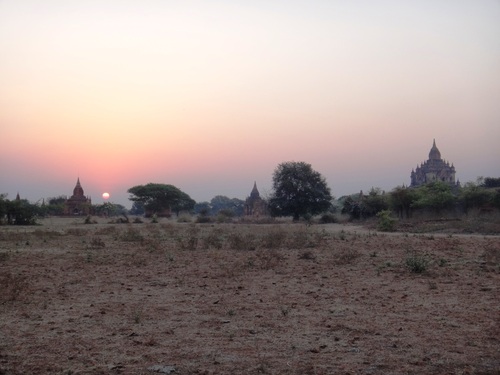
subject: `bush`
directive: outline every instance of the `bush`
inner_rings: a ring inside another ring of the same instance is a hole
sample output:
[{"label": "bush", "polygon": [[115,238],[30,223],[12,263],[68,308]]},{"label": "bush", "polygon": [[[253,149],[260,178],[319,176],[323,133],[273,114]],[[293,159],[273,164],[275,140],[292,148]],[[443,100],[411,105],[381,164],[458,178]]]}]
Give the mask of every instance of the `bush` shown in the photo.
[{"label": "bush", "polygon": [[287,235],[280,227],[276,227],[269,231],[270,232],[265,233],[261,240],[262,242],[262,247],[268,249],[277,249],[281,247],[282,247],[286,240],[287,236]]},{"label": "bush", "polygon": [[221,249],[223,245],[224,240],[222,230],[219,228],[215,228],[203,238],[203,248],[208,249],[210,248]]},{"label": "bush", "polygon": [[337,221],[337,220],[336,216],[332,213],[326,213],[321,216],[320,221],[321,224],[336,223]]},{"label": "bush", "polygon": [[194,225],[191,225],[187,230],[184,236],[179,237],[178,240],[180,247],[184,250],[196,250],[198,245],[200,232],[199,228]]},{"label": "bush", "polygon": [[405,261],[406,266],[411,272],[416,273],[422,273],[426,271],[429,265],[430,261],[425,256],[416,254],[417,253],[413,253],[408,256]]},{"label": "bush", "polygon": [[228,247],[233,250],[256,250],[256,239],[254,234],[250,233],[244,235],[240,233],[234,232],[236,233],[230,233],[227,239]]},{"label": "bush", "polygon": [[182,223],[189,223],[193,220],[191,220],[191,216],[188,214],[183,214],[178,217],[177,222]]},{"label": "bush", "polygon": [[210,216],[201,215],[197,217],[196,222],[197,223],[208,223],[212,222],[212,220]]},{"label": "bush", "polygon": [[383,231],[390,232],[395,230],[395,226],[396,220],[390,216],[391,212],[388,210],[383,210],[379,212],[378,212],[376,216],[378,217],[378,227],[377,225],[378,230]]}]

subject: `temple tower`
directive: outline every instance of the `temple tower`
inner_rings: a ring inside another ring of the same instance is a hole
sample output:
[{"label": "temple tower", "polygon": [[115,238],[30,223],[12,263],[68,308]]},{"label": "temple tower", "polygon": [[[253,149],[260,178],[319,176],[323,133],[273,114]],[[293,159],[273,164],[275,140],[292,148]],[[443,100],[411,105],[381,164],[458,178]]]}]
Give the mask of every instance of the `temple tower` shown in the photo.
[{"label": "temple tower", "polygon": [[454,165],[442,159],[441,154],[434,139],[432,147],[429,153],[429,159],[418,166],[411,172],[411,187],[415,187],[437,181],[444,182],[454,186],[458,185],[459,183],[455,181],[455,175],[456,173]]}]

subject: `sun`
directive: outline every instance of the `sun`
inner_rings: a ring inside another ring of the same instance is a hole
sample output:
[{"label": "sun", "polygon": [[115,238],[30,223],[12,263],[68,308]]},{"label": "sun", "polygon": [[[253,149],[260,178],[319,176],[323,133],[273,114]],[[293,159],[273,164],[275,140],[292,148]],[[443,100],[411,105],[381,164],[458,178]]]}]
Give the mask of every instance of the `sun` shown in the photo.
[{"label": "sun", "polygon": [[105,191],[102,195],[102,197],[105,201],[106,200],[110,198],[110,194],[106,192]]}]

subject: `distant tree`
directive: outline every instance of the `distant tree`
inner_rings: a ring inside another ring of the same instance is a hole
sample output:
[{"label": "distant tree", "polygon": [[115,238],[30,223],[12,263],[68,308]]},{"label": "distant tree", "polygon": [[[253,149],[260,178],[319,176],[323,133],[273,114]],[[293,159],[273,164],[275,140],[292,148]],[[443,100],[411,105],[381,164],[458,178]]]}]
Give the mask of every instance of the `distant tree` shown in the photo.
[{"label": "distant tree", "polygon": [[500,189],[496,189],[496,190],[493,196],[492,201],[493,206],[499,209],[500,209]]},{"label": "distant tree", "polygon": [[467,182],[460,190],[459,199],[461,203],[466,214],[467,214],[470,209],[474,208],[478,208],[482,206],[493,202],[494,192],[484,188],[479,185],[472,182]]},{"label": "distant tree", "polygon": [[129,212],[132,215],[144,215],[145,211],[144,206],[144,204],[145,203],[136,201],[137,202],[133,202],[132,206]]},{"label": "distant tree", "polygon": [[484,178],[482,186],[486,187],[487,188],[491,188],[500,187],[500,178],[499,178],[488,177]]},{"label": "distant tree", "polygon": [[221,211],[227,211],[225,212],[231,211],[233,216],[242,216],[244,209],[244,201],[236,198],[230,198],[226,196],[218,195],[213,197],[210,203],[211,211],[211,215],[217,215]]},{"label": "distant tree", "polygon": [[419,187],[415,190],[416,199],[413,203],[413,207],[430,209],[438,213],[444,209],[451,208],[455,202],[455,197],[452,192],[449,184],[440,181],[436,181]]},{"label": "distant tree", "polygon": [[407,187],[398,186],[391,191],[390,196],[390,205],[393,211],[395,211],[399,218],[403,218],[404,217],[409,218],[411,214],[411,209],[414,203],[417,198],[414,189]]},{"label": "distant tree", "polygon": [[46,214],[51,215],[63,215],[64,213],[67,197],[63,195],[60,195],[62,196],[47,198],[46,201],[45,210]]},{"label": "distant tree", "polygon": [[364,217],[371,217],[377,215],[379,212],[387,210],[389,207],[389,196],[384,193],[380,188],[372,188],[368,194],[368,195],[363,196],[362,205],[363,203],[363,211]]},{"label": "distant tree", "polygon": [[342,202],[342,208],[341,213],[345,215],[349,215],[350,219],[353,220],[361,219],[363,216],[363,208],[362,199],[359,194],[354,194],[350,196],[343,197]]},{"label": "distant tree", "polygon": [[3,206],[2,210],[6,210],[4,216],[6,219],[7,224],[14,225],[35,225],[38,217],[42,216],[42,211],[41,207],[35,204],[32,204],[26,200],[16,200],[10,201],[3,198],[1,206]]},{"label": "distant tree", "polygon": [[107,217],[116,216],[127,215],[127,210],[123,205],[110,202],[106,202],[102,204],[93,205],[93,210],[92,210],[96,215],[103,216],[109,216]]},{"label": "distant tree", "polygon": [[[149,183],[145,185],[138,185],[128,189],[128,193],[132,195],[128,198],[134,202],[139,202],[143,204],[147,217],[155,214],[160,215],[167,211],[173,210],[181,206],[189,199],[191,199],[188,195],[173,185],[154,183]],[[193,204],[194,207],[194,201],[191,200]]]},{"label": "distant tree", "polygon": [[172,210],[176,213],[177,217],[181,211],[188,211],[186,212],[192,211],[196,203],[189,195],[181,191],[181,195],[177,203],[176,203],[172,206]]},{"label": "distant tree", "polygon": [[332,195],[324,177],[318,172],[313,169],[310,164],[303,162],[285,162],[278,165],[273,174],[273,192],[269,200],[269,207],[270,211],[273,216],[292,216],[295,222],[300,218],[323,213],[331,207]]},{"label": "distant tree", "polygon": [[5,223],[7,215],[8,209],[8,205],[7,194],[0,194],[0,225]]},{"label": "distant tree", "polygon": [[205,201],[201,202],[199,202],[195,204],[194,209],[194,213],[197,214],[201,214],[205,216],[206,216],[210,215],[211,211],[211,206],[209,202]]}]

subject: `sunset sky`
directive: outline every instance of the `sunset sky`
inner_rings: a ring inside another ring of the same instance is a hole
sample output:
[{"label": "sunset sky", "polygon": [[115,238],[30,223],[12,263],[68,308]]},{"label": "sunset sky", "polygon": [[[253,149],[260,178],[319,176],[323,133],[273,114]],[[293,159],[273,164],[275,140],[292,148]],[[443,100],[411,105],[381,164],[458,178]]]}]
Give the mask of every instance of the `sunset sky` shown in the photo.
[{"label": "sunset sky", "polygon": [[0,0],[0,192],[14,200],[16,193],[31,201],[62,195],[71,195],[78,177],[93,203],[102,203],[101,193],[110,192],[112,201],[130,207],[127,189],[135,185],[155,182],[175,185],[197,201],[209,200],[216,195],[246,199],[256,181],[262,196],[270,194],[273,169],[283,161],[305,161],[325,177],[335,197],[377,187],[387,190],[410,182],[410,170],[427,159],[434,138],[443,158],[454,163],[460,182],[475,181],[478,176],[500,177],[500,0],[297,1],[96,0]]}]

